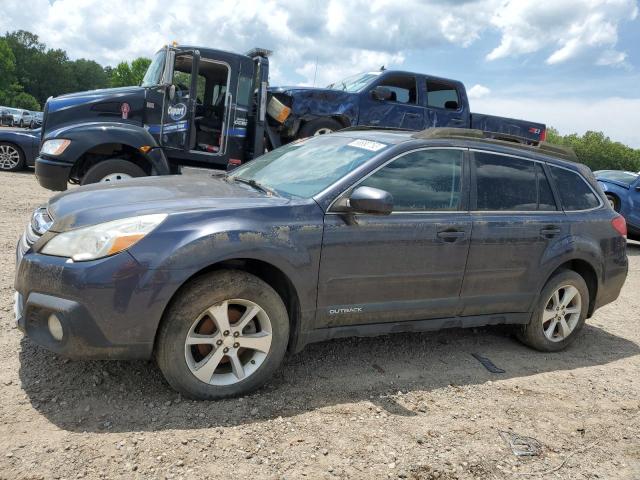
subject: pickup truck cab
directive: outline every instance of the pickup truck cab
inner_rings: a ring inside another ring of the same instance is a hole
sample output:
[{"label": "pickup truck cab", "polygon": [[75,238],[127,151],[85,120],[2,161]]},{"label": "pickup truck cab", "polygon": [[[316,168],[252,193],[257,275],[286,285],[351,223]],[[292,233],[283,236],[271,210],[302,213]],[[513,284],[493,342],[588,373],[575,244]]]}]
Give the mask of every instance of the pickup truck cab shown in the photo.
[{"label": "pickup truck cab", "polygon": [[501,138],[509,137],[522,143],[535,144],[545,140],[546,128],[544,124],[471,112],[465,87],[461,82],[412,72],[383,70],[375,72],[361,73],[334,83],[325,88],[279,87],[270,89],[273,104],[278,101],[291,111],[286,119],[277,126],[278,130],[285,139],[301,138],[330,132],[357,125],[414,130],[421,130],[432,127],[469,128],[492,133]]}]

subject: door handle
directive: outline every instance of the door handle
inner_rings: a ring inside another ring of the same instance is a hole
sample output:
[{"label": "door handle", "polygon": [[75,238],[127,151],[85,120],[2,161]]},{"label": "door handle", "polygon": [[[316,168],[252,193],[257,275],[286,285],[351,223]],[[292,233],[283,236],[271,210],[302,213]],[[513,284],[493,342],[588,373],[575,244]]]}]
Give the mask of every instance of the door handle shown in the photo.
[{"label": "door handle", "polygon": [[466,233],[465,231],[453,230],[445,230],[437,232],[437,237],[443,240],[443,241],[452,243],[456,241],[465,237]]},{"label": "door handle", "polygon": [[420,114],[412,113],[406,113],[405,116],[411,118],[420,118],[421,116]]},{"label": "door handle", "polygon": [[541,229],[540,232],[543,237],[550,238],[554,237],[561,233],[561,229],[559,227],[550,225],[552,226],[546,226]]}]

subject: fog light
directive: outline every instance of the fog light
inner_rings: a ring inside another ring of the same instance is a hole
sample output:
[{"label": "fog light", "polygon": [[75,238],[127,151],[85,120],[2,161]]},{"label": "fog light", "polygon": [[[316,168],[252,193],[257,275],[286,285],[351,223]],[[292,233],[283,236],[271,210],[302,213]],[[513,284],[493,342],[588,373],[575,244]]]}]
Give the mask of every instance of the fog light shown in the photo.
[{"label": "fog light", "polygon": [[51,334],[54,339],[58,341],[61,341],[63,337],[63,330],[62,325],[56,314],[51,314],[48,318],[48,327]]}]

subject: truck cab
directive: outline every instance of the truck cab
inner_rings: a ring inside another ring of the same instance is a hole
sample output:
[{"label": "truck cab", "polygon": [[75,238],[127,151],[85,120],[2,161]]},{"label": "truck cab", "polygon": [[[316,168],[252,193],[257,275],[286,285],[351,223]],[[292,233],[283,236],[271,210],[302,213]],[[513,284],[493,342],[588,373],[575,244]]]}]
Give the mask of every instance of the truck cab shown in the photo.
[{"label": "truck cab", "polygon": [[157,174],[178,173],[181,165],[224,169],[252,158],[255,152],[264,153],[266,98],[268,71],[268,50],[255,49],[245,55],[206,48],[173,45],[164,47],[156,53],[140,86],[81,92],[49,99],[44,110],[40,155],[36,160],[36,174],[41,185],[52,190],[65,190],[69,182],[84,184]]}]

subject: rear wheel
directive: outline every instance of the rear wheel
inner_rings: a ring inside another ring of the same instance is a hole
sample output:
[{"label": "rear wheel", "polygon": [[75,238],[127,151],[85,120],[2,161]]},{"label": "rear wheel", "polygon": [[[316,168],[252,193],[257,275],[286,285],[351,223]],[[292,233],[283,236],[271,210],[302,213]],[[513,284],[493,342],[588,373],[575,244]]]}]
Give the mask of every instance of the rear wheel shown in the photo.
[{"label": "rear wheel", "polygon": [[0,142],[0,170],[7,171],[16,171],[23,170],[25,166],[25,159],[24,154],[20,148],[13,144],[5,142]]},{"label": "rear wheel", "polygon": [[198,278],[188,284],[171,305],[164,318],[158,334],[156,346],[156,360],[168,383],[179,392],[189,398],[207,400],[243,395],[262,386],[272,375],[281,363],[287,348],[289,332],[288,314],[280,296],[267,284],[253,275],[240,271],[219,271]]},{"label": "rear wheel", "polygon": [[304,124],[300,129],[298,133],[298,138],[303,138],[320,135],[329,134],[334,132],[343,128],[341,124],[335,120],[330,118],[320,118]]},{"label": "rear wheel", "polygon": [[537,308],[534,312],[530,321],[518,334],[518,338],[528,346],[541,351],[558,351],[563,349],[573,341],[578,333],[584,325],[589,307],[589,291],[583,278],[574,271],[564,270],[555,275],[547,282],[540,295]]},{"label": "rear wheel", "polygon": [[125,180],[133,178],[146,176],[145,172],[142,168],[130,161],[122,159],[110,159],[101,161],[93,166],[86,172],[81,181],[81,185],[85,185],[102,182],[112,182]]}]

